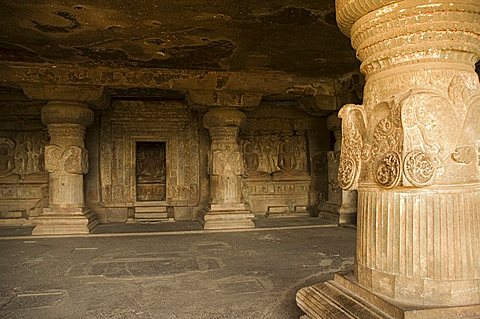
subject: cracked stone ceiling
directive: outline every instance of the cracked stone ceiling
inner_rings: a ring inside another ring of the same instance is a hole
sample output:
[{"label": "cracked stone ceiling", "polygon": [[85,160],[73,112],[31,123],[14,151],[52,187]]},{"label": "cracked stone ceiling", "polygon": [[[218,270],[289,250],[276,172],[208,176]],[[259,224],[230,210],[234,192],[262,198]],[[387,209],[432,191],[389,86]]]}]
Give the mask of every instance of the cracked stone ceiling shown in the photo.
[{"label": "cracked stone ceiling", "polygon": [[334,78],[358,69],[359,64],[348,39],[339,32],[335,20],[334,0],[264,0],[260,1],[242,0],[135,0],[31,0],[27,1],[3,0],[0,4],[0,62],[67,63],[82,66],[116,66],[165,68],[203,70],[252,71],[276,71],[297,76]]}]

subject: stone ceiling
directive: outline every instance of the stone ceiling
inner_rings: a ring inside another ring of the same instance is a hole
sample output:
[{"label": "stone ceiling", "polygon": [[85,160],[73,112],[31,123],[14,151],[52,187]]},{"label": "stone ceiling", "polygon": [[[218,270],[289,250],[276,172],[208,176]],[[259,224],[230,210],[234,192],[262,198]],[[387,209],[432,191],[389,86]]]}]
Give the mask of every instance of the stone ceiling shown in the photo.
[{"label": "stone ceiling", "polygon": [[325,78],[335,78],[358,69],[359,64],[348,39],[336,27],[334,0],[162,0],[32,0],[26,1],[2,0],[0,4],[0,62],[57,63],[77,65],[81,67],[126,67],[210,70],[240,72],[277,72],[298,77]]}]

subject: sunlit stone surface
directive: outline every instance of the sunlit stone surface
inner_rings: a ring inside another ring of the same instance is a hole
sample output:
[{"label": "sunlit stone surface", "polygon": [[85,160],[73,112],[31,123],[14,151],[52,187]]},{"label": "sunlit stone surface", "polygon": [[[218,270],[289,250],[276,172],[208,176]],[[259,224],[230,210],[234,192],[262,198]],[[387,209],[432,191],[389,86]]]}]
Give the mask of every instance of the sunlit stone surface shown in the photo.
[{"label": "sunlit stone surface", "polygon": [[[342,30],[352,38],[352,43],[362,64],[361,69],[367,78],[362,105],[345,105],[340,112],[343,132],[341,161],[339,168],[339,182],[343,189],[358,189],[358,228],[356,270],[354,276],[338,277],[332,282],[304,289],[297,294],[299,304],[311,318],[324,318],[335,306],[325,306],[326,300],[340,300],[342,294],[354,296],[356,302],[344,304],[347,310],[339,312],[331,318],[347,318],[346,312],[352,313],[355,318],[374,318],[372,305],[385,313],[383,317],[413,316],[417,318],[439,318],[468,317],[480,315],[479,211],[480,207],[480,163],[478,158],[480,141],[480,84],[473,67],[480,55],[480,3],[476,1],[394,1],[389,5],[380,1],[337,1],[337,17]],[[324,291],[331,291],[342,286],[344,291],[338,295]],[[313,302],[310,296],[318,296],[323,301]],[[313,308],[318,303],[323,305],[320,310]]]}]

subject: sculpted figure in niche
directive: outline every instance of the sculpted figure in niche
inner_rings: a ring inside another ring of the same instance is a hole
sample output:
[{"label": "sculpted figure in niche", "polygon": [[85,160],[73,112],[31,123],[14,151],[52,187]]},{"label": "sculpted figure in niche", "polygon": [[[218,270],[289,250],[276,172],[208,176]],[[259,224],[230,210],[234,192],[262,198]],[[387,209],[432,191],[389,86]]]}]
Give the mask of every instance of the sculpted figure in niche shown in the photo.
[{"label": "sculpted figure in niche", "polygon": [[165,174],[165,166],[164,151],[155,149],[151,150],[149,148],[144,150],[139,150],[137,153],[137,175],[145,178],[154,179],[162,179]]},{"label": "sculpted figure in niche", "polygon": [[246,141],[244,144],[243,149],[243,153],[244,161],[246,172],[249,175],[255,174],[257,172],[259,164],[259,157],[257,153],[256,152],[256,148],[254,144],[250,141]]},{"label": "sculpted figure in niche", "polygon": [[286,136],[280,146],[280,150],[278,156],[278,166],[282,171],[289,172],[295,170],[297,166],[297,162],[295,157],[296,149],[296,145],[292,142],[291,138]]},{"label": "sculpted figure in niche", "polygon": [[27,152],[24,141],[22,143],[22,139],[18,139],[16,148],[15,149],[16,173],[21,174],[26,174],[27,172],[27,163],[28,159],[27,156]]},{"label": "sculpted figure in niche", "polygon": [[27,157],[27,172],[31,173],[35,173],[39,171],[39,167],[38,167],[40,155],[30,141],[26,141]]},{"label": "sculpted figure in niche", "polygon": [[13,141],[8,140],[4,138],[0,138],[0,176],[4,176],[12,172],[15,167],[14,157],[13,154],[14,150],[12,144],[13,146]]},{"label": "sculpted figure in niche", "polygon": [[305,139],[302,132],[297,132],[297,136],[295,138],[296,147],[295,152],[297,160],[298,158],[297,170],[303,171],[307,171],[306,146]]}]

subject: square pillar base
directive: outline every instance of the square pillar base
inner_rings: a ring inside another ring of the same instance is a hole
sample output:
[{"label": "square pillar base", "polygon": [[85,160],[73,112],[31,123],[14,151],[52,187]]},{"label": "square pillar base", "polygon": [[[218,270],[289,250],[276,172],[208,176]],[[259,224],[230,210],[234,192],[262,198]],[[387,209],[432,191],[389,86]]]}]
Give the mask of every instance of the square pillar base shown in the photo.
[{"label": "square pillar base", "polygon": [[212,204],[209,211],[204,217],[204,229],[232,229],[255,228],[255,225],[252,220],[254,218],[254,214],[249,210],[246,209],[244,204]]},{"label": "square pillar base", "polygon": [[315,319],[319,318],[326,319],[428,319],[432,318],[439,319],[464,318],[467,319],[480,318],[480,305],[445,307],[446,306],[431,307],[415,305],[407,305],[398,303],[393,300],[388,300],[369,291],[357,284],[352,274],[348,275],[344,274],[336,274],[334,280],[303,288],[298,291],[296,297],[297,304],[305,313],[306,318],[311,319]]},{"label": "square pillar base", "polygon": [[35,227],[32,232],[32,235],[61,235],[84,234],[88,234],[99,224],[95,214],[93,212],[79,208],[45,208],[42,215],[41,215],[32,219],[32,223]]}]

